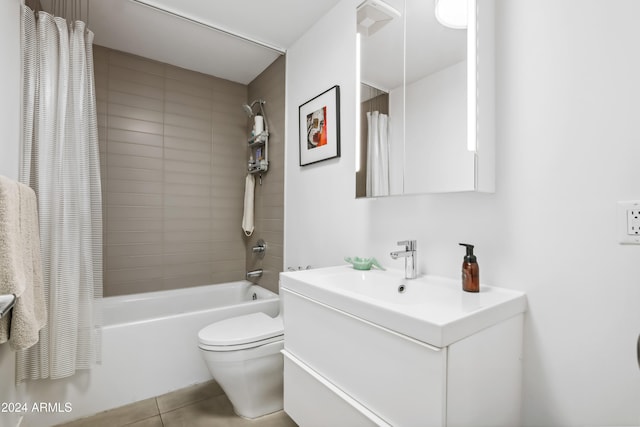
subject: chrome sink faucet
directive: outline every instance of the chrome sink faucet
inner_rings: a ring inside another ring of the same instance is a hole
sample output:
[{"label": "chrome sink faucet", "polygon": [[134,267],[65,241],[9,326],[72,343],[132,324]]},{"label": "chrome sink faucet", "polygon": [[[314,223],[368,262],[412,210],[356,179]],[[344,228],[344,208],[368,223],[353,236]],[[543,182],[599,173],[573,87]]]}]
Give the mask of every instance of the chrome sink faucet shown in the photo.
[{"label": "chrome sink faucet", "polygon": [[397,244],[406,248],[401,251],[395,251],[390,253],[391,259],[396,259],[400,257],[405,257],[405,279],[413,279],[417,277],[417,264],[416,260],[417,250],[417,240],[407,240],[405,241],[399,241]]}]

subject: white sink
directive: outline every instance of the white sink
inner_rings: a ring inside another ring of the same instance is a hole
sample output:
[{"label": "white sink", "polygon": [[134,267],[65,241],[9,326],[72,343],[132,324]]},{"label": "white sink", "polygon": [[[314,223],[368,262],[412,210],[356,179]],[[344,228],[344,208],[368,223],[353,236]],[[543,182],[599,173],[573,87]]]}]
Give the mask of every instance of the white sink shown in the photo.
[{"label": "white sink", "polygon": [[404,272],[399,270],[380,270],[358,271],[348,265],[310,270],[280,273],[281,287],[381,326],[436,347],[443,347],[525,311],[526,307],[526,298],[523,292],[489,286],[481,284],[479,293],[462,292],[460,280],[431,276],[423,276],[410,280],[404,279]]}]

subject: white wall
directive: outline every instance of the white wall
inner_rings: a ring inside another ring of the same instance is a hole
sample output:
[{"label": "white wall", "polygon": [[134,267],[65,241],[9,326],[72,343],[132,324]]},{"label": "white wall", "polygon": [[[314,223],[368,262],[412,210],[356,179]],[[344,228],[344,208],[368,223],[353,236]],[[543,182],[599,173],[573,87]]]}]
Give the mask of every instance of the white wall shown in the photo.
[{"label": "white wall", "polygon": [[19,140],[20,124],[19,120],[20,100],[20,0],[5,0],[0,3],[0,58],[2,58],[2,66],[0,66],[0,109],[0,174],[14,179],[18,179],[19,157]]},{"label": "white wall", "polygon": [[[527,426],[640,425],[640,375],[634,349],[640,330],[640,283],[638,273],[640,246],[621,246],[616,241],[616,200],[640,200],[640,186],[635,167],[640,159],[639,102],[640,96],[639,1],[566,0],[562,1],[497,0],[497,148],[496,191],[495,195],[467,193],[392,198],[354,202],[350,158],[319,165],[308,172],[297,167],[297,105],[340,79],[345,112],[349,107],[347,93],[353,91],[350,64],[352,28],[351,1],[344,0],[303,37],[288,54],[288,118],[285,247],[287,264],[301,262],[318,266],[338,263],[348,249],[368,249],[362,255],[376,255],[385,265],[401,267],[401,263],[387,257],[398,239],[418,238],[420,272],[458,277],[464,252],[457,242],[476,243],[481,276],[484,283],[527,291],[530,306],[526,322],[523,424]],[[332,30],[323,38],[325,53],[321,67],[308,62],[314,42],[330,21]],[[354,137],[343,127],[343,151],[351,154],[350,142]],[[363,227],[351,228],[354,218],[365,218]],[[343,112],[343,125],[352,119]],[[314,79],[326,76],[315,88]]]},{"label": "white wall", "polygon": [[[361,254],[365,244],[363,237],[368,227],[366,204],[355,200],[355,64],[356,48],[354,35],[356,26],[355,10],[358,0],[343,0],[326,15],[287,51],[286,94],[285,207],[285,244],[284,262],[285,268],[310,265],[314,267],[342,263],[343,257]],[[298,107],[302,104],[336,84],[340,86],[341,110],[341,157],[302,167],[299,166]]]},{"label": "white wall", "polygon": [[[19,122],[20,101],[20,0],[5,0],[0,2],[0,56],[1,60],[0,71],[0,174],[14,179],[18,179],[20,120]],[[6,345],[0,345],[0,403],[21,401],[23,394],[14,387],[15,368],[15,353]],[[20,415],[13,413],[0,413],[0,426],[14,426],[18,421]]]}]

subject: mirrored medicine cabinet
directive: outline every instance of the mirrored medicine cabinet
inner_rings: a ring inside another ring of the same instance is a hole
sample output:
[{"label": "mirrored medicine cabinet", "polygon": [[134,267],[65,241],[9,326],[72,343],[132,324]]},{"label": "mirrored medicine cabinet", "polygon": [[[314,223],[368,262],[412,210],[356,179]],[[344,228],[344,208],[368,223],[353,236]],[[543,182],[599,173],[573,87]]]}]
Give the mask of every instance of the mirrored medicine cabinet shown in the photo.
[{"label": "mirrored medicine cabinet", "polygon": [[[396,195],[474,191],[494,192],[494,0],[366,0],[358,6],[359,98],[360,123],[356,154],[356,197],[376,197]],[[457,5],[464,8],[461,23],[446,21],[436,7]]]}]

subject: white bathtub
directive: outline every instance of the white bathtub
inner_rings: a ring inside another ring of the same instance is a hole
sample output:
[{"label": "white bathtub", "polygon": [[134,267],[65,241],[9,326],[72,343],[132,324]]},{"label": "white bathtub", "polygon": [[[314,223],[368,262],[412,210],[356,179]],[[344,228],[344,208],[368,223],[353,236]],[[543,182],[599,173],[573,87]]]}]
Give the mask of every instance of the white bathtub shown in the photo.
[{"label": "white bathtub", "polygon": [[202,317],[209,319],[211,315],[221,319],[237,315],[236,312],[243,314],[262,311],[273,316],[278,314],[278,295],[270,291],[246,281],[239,281],[230,283],[193,287],[176,290],[160,291],[103,298],[104,329],[126,325],[141,323],[151,323],[186,316]]},{"label": "white bathtub", "polygon": [[[263,312],[273,317],[279,313],[280,303],[278,295],[245,281],[222,284],[103,298],[104,323],[102,345],[102,363],[89,373],[62,380],[48,390],[40,388],[34,393],[43,401],[70,402],[74,410],[65,414],[50,414],[41,420],[35,415],[28,426],[49,425],[75,419],[151,397],[194,384],[212,380],[210,374],[199,352],[197,332],[206,325],[230,317],[257,312]],[[61,388],[61,381],[70,383]]]}]

